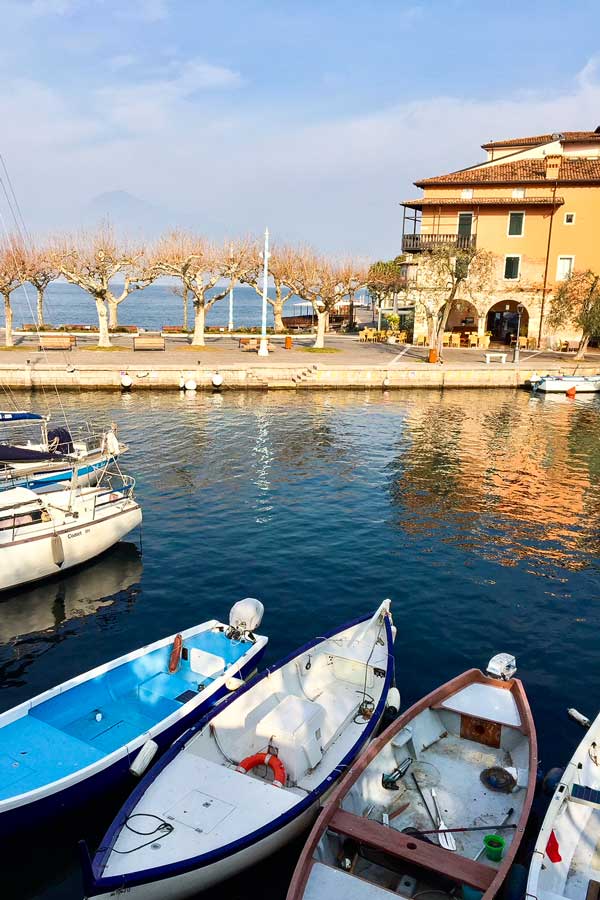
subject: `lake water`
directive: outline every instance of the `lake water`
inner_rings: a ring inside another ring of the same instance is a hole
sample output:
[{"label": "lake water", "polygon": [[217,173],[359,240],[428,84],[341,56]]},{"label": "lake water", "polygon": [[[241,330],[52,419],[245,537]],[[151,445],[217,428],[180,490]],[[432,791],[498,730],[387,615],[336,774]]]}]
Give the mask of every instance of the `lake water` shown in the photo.
[{"label": "lake water", "polygon": [[[270,638],[267,659],[272,662],[325,629],[372,609],[389,596],[397,626],[397,676],[403,707],[468,666],[483,666],[498,650],[515,653],[536,719],[543,767],[566,763],[582,732],[565,716],[571,704],[594,716],[600,707],[598,640],[600,621],[600,403],[597,398],[531,397],[522,391],[425,391],[353,393],[332,393],[116,394],[63,394],[68,419],[115,420],[130,448],[124,467],[137,477],[137,494],[144,511],[142,558],[131,541],[73,574],[0,601],[0,708],[6,709],[49,687],[115,656],[210,617],[226,617],[232,602],[247,595],[259,597],[267,607],[263,627]],[[32,846],[26,839],[4,864],[2,897],[70,900],[81,896],[74,837],[101,834],[115,808],[88,811],[69,833],[50,831]],[[209,896],[245,899],[260,895],[267,882],[271,899],[283,898],[294,857],[294,847],[277,861]],[[44,412],[41,394],[22,402]]]},{"label": "lake water", "polygon": [[[174,292],[175,283],[170,284],[166,282],[153,284],[141,291],[132,292],[119,306],[119,323],[123,325],[137,325],[150,330],[159,329],[164,325],[180,325],[183,321],[183,298]],[[51,325],[70,324],[97,324],[95,305],[91,296],[75,285],[62,282],[54,282],[49,285],[45,295],[45,321]],[[248,327],[261,325],[262,299],[251,286],[239,285],[234,289],[233,306],[233,319],[235,327]],[[36,292],[29,284],[14,291],[11,296],[14,327],[18,328],[24,323],[36,322]],[[207,314],[206,323],[213,326],[226,326],[229,319],[229,294],[224,299],[217,301]],[[294,311],[294,305],[302,302],[294,296],[284,308],[286,315],[298,314],[299,310]],[[189,327],[193,326],[193,310],[191,299],[188,303],[188,317]],[[269,326],[273,323],[272,307],[267,305],[267,322]],[[0,310],[0,327],[4,326],[4,307],[2,303]],[[268,296],[274,296],[274,291],[270,287]]]}]

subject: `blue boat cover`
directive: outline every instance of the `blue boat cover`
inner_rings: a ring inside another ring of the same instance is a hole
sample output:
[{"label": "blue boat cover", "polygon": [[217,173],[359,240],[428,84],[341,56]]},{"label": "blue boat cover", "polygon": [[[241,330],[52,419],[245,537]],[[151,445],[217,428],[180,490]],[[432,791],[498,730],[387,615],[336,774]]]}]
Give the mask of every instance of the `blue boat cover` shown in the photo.
[{"label": "blue boat cover", "polygon": [[12,412],[0,411],[0,422],[9,422],[32,421],[42,421],[44,417],[38,414],[27,412],[18,411]]}]

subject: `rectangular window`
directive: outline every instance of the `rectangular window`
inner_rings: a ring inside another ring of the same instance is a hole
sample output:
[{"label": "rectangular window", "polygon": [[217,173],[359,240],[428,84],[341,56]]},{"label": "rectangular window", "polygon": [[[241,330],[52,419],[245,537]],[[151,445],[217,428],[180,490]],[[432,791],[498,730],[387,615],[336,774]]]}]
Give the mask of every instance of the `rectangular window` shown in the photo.
[{"label": "rectangular window", "polygon": [[507,280],[515,280],[519,278],[520,270],[520,256],[506,256],[505,261],[504,278]]},{"label": "rectangular window", "polygon": [[508,231],[508,236],[523,236],[524,232],[524,224],[525,212],[509,212]]},{"label": "rectangular window", "polygon": [[515,188],[512,192],[512,197],[516,199],[521,199],[525,197],[525,188]]},{"label": "rectangular window", "polygon": [[461,198],[464,199],[472,199],[473,197],[473,189],[463,189],[461,192]]},{"label": "rectangular window", "polygon": [[569,225],[571,225],[575,223],[575,213],[565,213],[564,220],[564,224]]},{"label": "rectangular window", "polygon": [[559,256],[558,259],[556,280],[561,281],[565,280],[572,274],[574,265],[574,256]]},{"label": "rectangular window", "polygon": [[458,217],[458,235],[461,237],[467,238],[471,237],[472,231],[472,225],[473,213],[460,213]]}]

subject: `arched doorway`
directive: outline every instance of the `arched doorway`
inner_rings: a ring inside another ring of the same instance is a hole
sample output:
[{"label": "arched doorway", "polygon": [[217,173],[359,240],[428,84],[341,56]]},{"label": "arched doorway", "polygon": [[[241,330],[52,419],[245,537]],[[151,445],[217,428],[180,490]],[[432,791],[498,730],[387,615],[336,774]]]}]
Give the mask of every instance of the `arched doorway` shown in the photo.
[{"label": "arched doorway", "polygon": [[[510,344],[512,338],[516,337],[518,324],[518,302],[514,300],[496,302],[488,311],[486,319],[486,331],[491,332],[491,340],[498,343]],[[521,304],[520,336],[527,337],[529,328],[529,314],[526,308]]]}]

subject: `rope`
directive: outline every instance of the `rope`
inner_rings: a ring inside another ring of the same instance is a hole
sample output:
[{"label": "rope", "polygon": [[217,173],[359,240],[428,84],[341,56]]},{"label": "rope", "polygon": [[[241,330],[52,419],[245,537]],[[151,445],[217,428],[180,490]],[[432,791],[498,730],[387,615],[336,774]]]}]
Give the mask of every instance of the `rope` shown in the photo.
[{"label": "rope", "polygon": [[[23,245],[33,247],[33,243],[24,222],[22,214],[8,172],[4,159],[0,153],[0,163],[6,175],[5,179],[0,173],[0,185],[16,226],[16,231]],[[0,209],[0,218],[6,239],[7,245],[12,253],[14,262],[18,262],[14,246],[3,214]],[[21,284],[28,308],[35,325],[37,337],[40,338],[39,326],[33,312],[33,306],[24,280]],[[56,382],[54,381],[54,389],[65,424],[69,429],[68,418],[60,396]],[[42,382],[42,390],[48,413],[50,411],[50,405]],[[42,345],[42,350],[47,366],[49,362],[46,350]],[[7,180],[10,187],[10,194],[7,188]],[[65,355],[64,360],[66,366],[67,360]]]},{"label": "rope", "polygon": [[[149,836],[150,840],[128,850],[118,850],[113,847],[112,851],[119,854],[124,855],[137,851],[152,844],[156,840],[156,836],[166,836],[173,832],[174,826],[155,814],[149,814],[140,813],[133,814],[126,819],[125,824],[125,828],[135,834],[142,836]],[[131,820],[138,817],[151,818],[157,820],[159,824],[151,831],[147,832],[137,830],[130,825]]]}]

